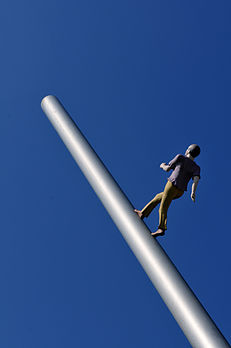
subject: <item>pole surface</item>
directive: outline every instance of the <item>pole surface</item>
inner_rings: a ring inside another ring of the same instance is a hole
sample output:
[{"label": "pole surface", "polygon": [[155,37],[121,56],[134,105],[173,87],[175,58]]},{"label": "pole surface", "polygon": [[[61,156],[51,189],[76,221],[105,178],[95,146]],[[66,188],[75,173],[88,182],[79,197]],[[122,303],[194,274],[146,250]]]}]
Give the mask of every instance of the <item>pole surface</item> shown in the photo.
[{"label": "pole surface", "polygon": [[55,96],[47,96],[42,101],[41,105],[43,110],[58,133],[77,163],[108,212],[137,258],[157,290],[193,347],[198,348],[226,348],[231,347],[226,340],[201,304],[165,252],[156,240],[150,235],[150,231],[133,210],[133,207],[116,182],[81,132]]}]

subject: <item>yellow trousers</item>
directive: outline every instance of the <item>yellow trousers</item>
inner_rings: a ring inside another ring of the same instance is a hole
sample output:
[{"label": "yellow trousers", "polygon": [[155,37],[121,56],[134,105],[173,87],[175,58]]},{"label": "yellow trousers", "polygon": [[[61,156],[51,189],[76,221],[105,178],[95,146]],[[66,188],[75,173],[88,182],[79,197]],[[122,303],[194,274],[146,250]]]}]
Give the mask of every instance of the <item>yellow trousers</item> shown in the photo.
[{"label": "yellow trousers", "polygon": [[167,212],[172,200],[179,198],[184,194],[184,191],[180,190],[169,181],[168,180],[164,190],[164,191],[156,195],[142,210],[143,217],[148,217],[149,215],[156,206],[160,203],[159,214],[159,228],[163,230],[167,230]]}]

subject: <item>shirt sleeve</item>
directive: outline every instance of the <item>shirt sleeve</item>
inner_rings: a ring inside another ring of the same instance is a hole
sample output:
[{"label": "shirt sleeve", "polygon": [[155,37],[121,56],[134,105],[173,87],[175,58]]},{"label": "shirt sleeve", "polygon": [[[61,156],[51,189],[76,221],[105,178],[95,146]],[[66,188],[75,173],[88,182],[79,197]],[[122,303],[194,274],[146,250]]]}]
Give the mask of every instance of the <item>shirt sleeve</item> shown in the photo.
[{"label": "shirt sleeve", "polygon": [[178,162],[179,164],[181,157],[181,156],[179,153],[177,156],[170,161],[168,165],[169,165],[171,169],[175,169],[175,168]]},{"label": "shirt sleeve", "polygon": [[196,166],[193,171],[192,179],[193,178],[196,176],[199,176],[197,177],[201,178],[200,173],[200,167],[198,166]]}]

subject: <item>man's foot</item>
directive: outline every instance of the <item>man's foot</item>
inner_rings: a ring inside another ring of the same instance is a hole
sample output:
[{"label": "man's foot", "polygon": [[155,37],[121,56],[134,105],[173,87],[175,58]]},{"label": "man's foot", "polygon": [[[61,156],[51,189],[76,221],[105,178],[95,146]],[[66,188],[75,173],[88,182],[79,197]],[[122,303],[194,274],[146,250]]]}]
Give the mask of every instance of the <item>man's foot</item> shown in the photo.
[{"label": "man's foot", "polygon": [[134,209],[134,213],[135,211],[142,221],[144,218],[144,217],[141,211],[140,211],[136,209]]},{"label": "man's foot", "polygon": [[151,233],[151,234],[153,237],[164,236],[165,234],[165,230],[159,228],[156,232]]}]

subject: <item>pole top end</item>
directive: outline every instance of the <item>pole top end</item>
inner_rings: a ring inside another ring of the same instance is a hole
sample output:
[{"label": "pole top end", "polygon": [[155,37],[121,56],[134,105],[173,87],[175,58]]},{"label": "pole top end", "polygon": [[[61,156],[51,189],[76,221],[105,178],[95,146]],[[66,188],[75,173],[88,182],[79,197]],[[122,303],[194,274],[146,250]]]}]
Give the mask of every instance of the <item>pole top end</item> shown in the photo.
[{"label": "pole top end", "polygon": [[44,97],[41,102],[41,106],[43,109],[43,104],[44,106],[46,102],[53,99],[53,100],[57,100],[58,99],[54,96],[52,95],[48,95]]}]

